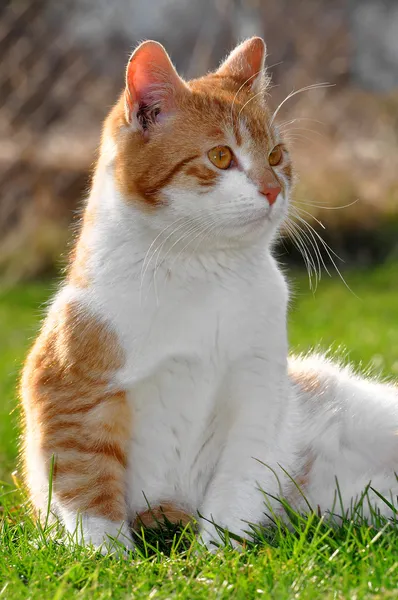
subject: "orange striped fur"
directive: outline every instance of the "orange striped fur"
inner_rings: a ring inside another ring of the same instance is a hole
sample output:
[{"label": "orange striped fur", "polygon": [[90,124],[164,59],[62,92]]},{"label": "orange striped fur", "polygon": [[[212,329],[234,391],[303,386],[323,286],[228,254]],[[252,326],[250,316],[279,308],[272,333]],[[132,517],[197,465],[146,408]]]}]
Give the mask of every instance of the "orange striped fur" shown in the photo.
[{"label": "orange striped fur", "polygon": [[[124,494],[124,472],[127,461],[127,441],[130,435],[130,415],[124,392],[120,390],[109,391],[108,386],[111,375],[123,364],[124,358],[114,334],[108,328],[106,324],[91,316],[76,303],[69,303],[59,312],[50,315],[26,362],[21,384],[21,392],[26,419],[25,428],[28,432],[25,442],[25,455],[26,477],[32,489],[28,464],[30,455],[39,452],[45,456],[48,468],[53,454],[55,458],[54,481],[54,492],[59,499],[75,507],[116,521],[126,518]],[[31,489],[33,497],[35,490]]]},{"label": "orange striped fur", "polygon": [[192,516],[188,514],[183,510],[169,502],[161,504],[157,507],[151,508],[146,511],[139,514],[136,518],[133,524],[133,528],[137,530],[142,526],[145,527],[157,528],[164,522],[169,522],[175,524],[182,524],[184,527],[193,521]]}]

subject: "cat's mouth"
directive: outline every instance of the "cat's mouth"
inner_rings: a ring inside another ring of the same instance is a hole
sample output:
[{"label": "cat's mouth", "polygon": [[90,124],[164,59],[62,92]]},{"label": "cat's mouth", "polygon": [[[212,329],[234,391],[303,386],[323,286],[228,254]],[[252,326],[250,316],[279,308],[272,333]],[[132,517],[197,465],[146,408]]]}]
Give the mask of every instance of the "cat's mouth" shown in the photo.
[{"label": "cat's mouth", "polygon": [[242,222],[245,225],[259,225],[259,226],[263,225],[265,221],[270,221],[270,211],[251,216],[246,217]]},{"label": "cat's mouth", "polygon": [[245,216],[244,223],[246,225],[261,225],[267,222],[272,223],[275,218],[279,218],[281,210],[285,202],[283,196],[279,194],[275,202],[262,210],[253,214]]}]

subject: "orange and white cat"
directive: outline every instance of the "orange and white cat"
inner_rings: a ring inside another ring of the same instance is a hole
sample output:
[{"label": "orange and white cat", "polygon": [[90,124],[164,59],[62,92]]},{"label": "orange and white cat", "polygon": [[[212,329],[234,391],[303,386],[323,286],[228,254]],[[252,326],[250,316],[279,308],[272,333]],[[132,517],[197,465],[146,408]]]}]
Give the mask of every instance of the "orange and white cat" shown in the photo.
[{"label": "orange and white cat", "polygon": [[[138,46],[127,66],[126,89],[105,122],[99,158],[81,229],[66,279],[53,299],[41,332],[27,360],[20,387],[25,418],[24,451],[26,478],[34,508],[43,514],[47,509],[50,465],[54,456],[52,509],[77,541],[101,547],[115,536],[132,548],[131,524],[148,514],[148,505],[178,519],[186,514],[199,515],[200,537],[208,547],[219,537],[211,521],[243,537],[248,524],[264,522],[264,493],[286,496],[299,510],[307,507],[283,469],[296,478],[308,500],[323,511],[334,510],[337,476],[342,501],[348,508],[369,481],[389,499],[398,492],[394,471],[398,461],[398,392],[395,386],[366,381],[318,356],[288,361],[287,315],[288,285],[272,255],[272,245],[288,209],[293,174],[288,150],[266,104],[265,45],[260,38],[251,38],[237,47],[215,73],[187,82],[179,77],[162,45],[149,41]],[[390,510],[376,495],[370,497],[384,515]]]}]

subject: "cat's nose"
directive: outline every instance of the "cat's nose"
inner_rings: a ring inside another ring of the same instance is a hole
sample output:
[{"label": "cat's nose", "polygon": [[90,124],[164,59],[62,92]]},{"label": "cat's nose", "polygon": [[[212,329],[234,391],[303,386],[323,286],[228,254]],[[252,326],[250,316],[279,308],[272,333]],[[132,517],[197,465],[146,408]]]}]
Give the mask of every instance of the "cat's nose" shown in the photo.
[{"label": "cat's nose", "polygon": [[266,197],[270,205],[274,204],[278,196],[281,191],[281,187],[278,185],[272,186],[268,184],[265,184],[259,189],[260,193]]}]

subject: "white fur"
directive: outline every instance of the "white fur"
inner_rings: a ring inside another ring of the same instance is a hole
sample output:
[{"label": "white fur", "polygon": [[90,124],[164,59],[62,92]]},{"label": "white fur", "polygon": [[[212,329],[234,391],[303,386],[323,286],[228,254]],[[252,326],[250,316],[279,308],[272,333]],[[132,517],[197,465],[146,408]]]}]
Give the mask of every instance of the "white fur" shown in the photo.
[{"label": "white fur", "polygon": [[[115,385],[127,390],[134,416],[126,486],[130,520],[147,507],[170,501],[193,514],[202,513],[201,532],[208,547],[218,534],[207,518],[237,534],[245,535],[248,522],[264,522],[264,496],[261,489],[273,495],[288,493],[290,482],[281,467],[298,476],[309,452],[316,457],[307,492],[311,502],[325,511],[332,508],[337,474],[347,506],[370,479],[385,492],[398,489],[393,471],[398,453],[398,396],[396,388],[365,382],[318,359],[315,366],[327,383],[319,397],[310,396],[289,380],[287,369],[288,344],[286,330],[287,286],[269,248],[285,213],[288,199],[281,194],[271,208],[242,170],[225,171],[217,187],[205,195],[190,189],[184,194],[171,187],[164,191],[170,203],[153,214],[148,214],[137,205],[120,197],[113,184],[112,161],[101,160],[89,202],[96,206],[97,221],[88,239],[91,288],[79,291],[69,287],[62,290],[57,302],[66,294],[106,319],[117,333],[127,358],[125,366],[115,375]],[[121,524],[110,525],[98,519],[84,520],[84,536],[98,545]],[[60,510],[70,532],[77,517]],[[271,500],[274,510],[279,511],[279,504]]]},{"label": "white fur", "polygon": [[68,510],[66,507],[61,507],[60,514],[66,529],[69,535],[68,540],[71,544],[77,543],[83,545],[92,545],[104,554],[113,553],[122,555],[126,553],[120,548],[133,549],[134,547],[132,536],[128,524],[124,522],[113,522],[107,519],[100,517],[86,514],[82,515],[77,515],[75,511]]},{"label": "white fur", "polygon": [[[398,387],[391,384],[384,384],[357,376],[349,366],[339,366],[324,357],[316,355],[298,360],[301,369],[308,369],[318,374],[320,386],[315,393],[304,392],[298,385],[293,386],[301,420],[298,436],[302,457],[307,456],[314,461],[305,491],[307,499],[315,509],[319,507],[322,512],[330,511],[340,516],[352,507],[369,484],[381,494],[392,504],[397,507],[398,484],[396,479],[398,451]],[[384,516],[393,516],[391,510],[369,489],[368,496],[370,501]],[[367,499],[363,504],[363,514],[368,517],[371,513]],[[301,499],[297,505],[304,509]],[[337,478],[339,491],[335,490]]]}]

